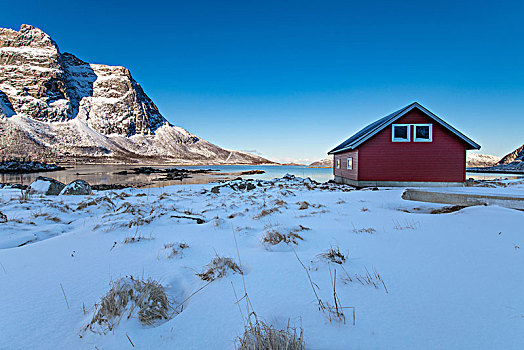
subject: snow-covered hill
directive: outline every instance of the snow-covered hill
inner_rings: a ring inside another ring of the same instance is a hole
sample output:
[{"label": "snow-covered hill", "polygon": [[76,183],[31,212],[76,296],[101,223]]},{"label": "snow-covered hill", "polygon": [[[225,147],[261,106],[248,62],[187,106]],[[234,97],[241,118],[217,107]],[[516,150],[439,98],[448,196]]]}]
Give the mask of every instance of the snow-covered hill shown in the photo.
[{"label": "snow-covered hill", "polygon": [[474,153],[469,153],[467,154],[466,165],[468,167],[487,167],[492,166],[496,164],[500,161],[500,157],[489,155]]},{"label": "snow-covered hill", "polygon": [[[524,172],[524,144],[522,146],[509,153],[501,159],[496,162],[497,163],[492,164],[486,168],[480,169],[482,170],[496,172]],[[477,167],[482,167],[481,165]]]},{"label": "snow-covered hill", "polygon": [[138,159],[156,161],[160,160],[196,163],[271,163],[266,159],[244,152],[225,150],[202,139],[182,128],[170,125],[126,68],[122,67],[87,63],[68,53],[60,53],[58,46],[48,35],[39,29],[28,25],[22,25],[20,31],[0,28],[0,156],[7,157],[11,156],[66,160],[82,157],[113,161]]},{"label": "snow-covered hill", "polygon": [[330,156],[330,157],[317,161],[313,162],[308,166],[312,167],[332,167],[333,165],[333,157]]}]

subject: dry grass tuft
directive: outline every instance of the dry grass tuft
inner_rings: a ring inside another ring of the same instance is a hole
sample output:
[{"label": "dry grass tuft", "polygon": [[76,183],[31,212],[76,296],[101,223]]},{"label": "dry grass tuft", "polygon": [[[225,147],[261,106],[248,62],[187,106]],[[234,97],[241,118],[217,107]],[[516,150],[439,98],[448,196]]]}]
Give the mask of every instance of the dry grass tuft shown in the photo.
[{"label": "dry grass tuft", "polygon": [[181,243],[168,243],[164,244],[164,249],[169,250],[170,250],[170,252],[168,256],[168,258],[182,257],[183,255],[183,251],[189,247],[190,246],[183,242]]},{"label": "dry grass tuft", "polygon": [[343,282],[348,283],[356,282],[361,284],[365,286],[371,286],[375,288],[375,289],[379,289],[383,288],[387,294],[388,290],[385,283],[382,278],[380,274],[373,267],[373,273],[370,273],[366,267],[366,274],[354,274],[352,278],[344,269],[346,276],[342,278]]},{"label": "dry grass tuft", "polygon": [[6,223],[8,220],[7,216],[4,213],[0,212],[0,223]]},{"label": "dry grass tuft", "polygon": [[243,274],[242,270],[238,264],[234,262],[232,258],[221,257],[217,255],[210,263],[204,267],[204,271],[196,275],[205,281],[213,281],[219,278],[221,278],[227,275],[229,270],[235,273]]},{"label": "dry grass tuft", "polygon": [[277,329],[272,326],[267,324],[262,321],[258,321],[253,324],[246,326],[243,336],[238,339],[239,345],[238,350],[305,350],[305,344],[303,340],[303,330],[298,331],[288,325],[285,329]]},{"label": "dry grass tuft", "polygon": [[169,318],[172,309],[168,298],[163,286],[158,282],[151,279],[145,280],[135,279],[131,276],[113,282],[111,288],[106,295],[101,298],[100,303],[95,305],[95,313],[92,319],[85,329],[97,333],[105,333],[114,329],[118,324],[121,318],[127,313],[129,319],[133,317],[136,309],[136,314],[140,322],[145,325],[151,325],[160,320]]},{"label": "dry grass tuft", "polygon": [[376,232],[376,230],[375,229],[370,227],[368,228],[362,228],[358,229],[354,227],[353,230],[353,232],[358,234],[361,233],[365,233],[372,234]]},{"label": "dry grass tuft", "polygon": [[300,205],[299,206],[298,210],[303,210],[308,209],[309,205],[309,203],[305,201],[301,202],[297,202],[296,204]]},{"label": "dry grass tuft", "polygon": [[21,193],[19,197],[19,202],[21,203],[25,203],[29,201],[31,199],[31,195],[29,190],[27,189],[25,190],[21,190]]},{"label": "dry grass tuft", "polygon": [[420,228],[420,224],[418,221],[410,220],[405,220],[404,224],[402,224],[397,220],[393,220],[394,224],[394,227],[392,227],[396,230],[403,230],[408,229],[415,230],[419,228]]},{"label": "dry grass tuft", "polygon": [[325,252],[318,255],[319,257],[327,260],[340,265],[346,262],[346,255],[341,252],[339,247],[338,246],[336,247],[331,247]]},{"label": "dry grass tuft", "polygon": [[352,317],[354,326],[356,322],[356,308],[354,307],[342,306],[340,300],[336,291],[336,269],[334,269],[334,273],[332,275],[331,268],[328,264],[329,270],[332,287],[333,295],[333,306],[328,302],[323,301],[319,296],[317,292],[320,288],[312,279],[307,267],[303,263],[300,259],[297,253],[293,250],[296,257],[298,261],[306,273],[312,289],[314,293],[318,305],[318,309],[328,317],[329,322],[336,321],[346,323],[346,317],[344,313],[344,309],[352,309],[353,312]]},{"label": "dry grass tuft", "polygon": [[137,243],[144,240],[153,240],[152,234],[151,233],[149,237],[144,236],[141,234],[136,233],[132,236],[129,236],[124,239],[123,244]]},{"label": "dry grass tuft", "polygon": [[269,245],[276,245],[282,242],[287,244],[292,243],[298,246],[298,239],[303,241],[303,237],[294,232],[290,232],[283,234],[274,229],[272,230],[268,230],[262,240],[264,244]]},{"label": "dry grass tuft", "polygon": [[45,219],[52,221],[56,223],[58,223],[62,221],[61,219],[55,216],[50,216]]},{"label": "dry grass tuft", "polygon": [[266,216],[271,214],[275,212],[279,212],[279,209],[275,207],[274,208],[268,209],[264,209],[258,214],[253,217],[253,219],[259,219]]}]

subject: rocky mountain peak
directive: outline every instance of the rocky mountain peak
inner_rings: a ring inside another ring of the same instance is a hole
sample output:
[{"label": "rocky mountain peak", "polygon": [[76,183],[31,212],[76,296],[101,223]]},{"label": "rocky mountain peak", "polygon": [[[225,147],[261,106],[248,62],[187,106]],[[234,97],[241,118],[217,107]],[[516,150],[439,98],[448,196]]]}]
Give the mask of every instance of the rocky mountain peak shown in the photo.
[{"label": "rocky mountain peak", "polygon": [[33,48],[48,49],[56,51],[58,54],[58,45],[52,40],[50,36],[38,28],[26,24],[22,24],[19,32],[6,28],[0,28],[0,47],[28,47]]},{"label": "rocky mountain peak", "polygon": [[70,53],[60,53],[58,46],[44,31],[29,25],[22,25],[19,31],[0,28],[0,157],[17,157],[37,159],[47,159],[52,161],[84,158],[115,161],[145,160],[158,161],[159,159],[201,163],[264,163],[269,161],[260,157],[241,152],[225,150],[198,137],[181,128],[170,125],[126,67],[87,63]]},{"label": "rocky mountain peak", "polygon": [[504,156],[499,162],[500,165],[509,164],[515,162],[524,162],[524,145],[523,145],[512,152]]},{"label": "rocky mountain peak", "polygon": [[115,134],[130,136],[137,134],[154,134],[157,129],[167,122],[160,113],[156,106],[132,77],[130,72],[126,67],[86,63],[70,53],[61,54],[56,43],[44,31],[29,25],[22,25],[19,32],[9,29],[0,29],[0,96],[9,103],[16,114],[22,114],[39,121],[50,122],[64,122],[78,117],[96,131],[106,135]]}]

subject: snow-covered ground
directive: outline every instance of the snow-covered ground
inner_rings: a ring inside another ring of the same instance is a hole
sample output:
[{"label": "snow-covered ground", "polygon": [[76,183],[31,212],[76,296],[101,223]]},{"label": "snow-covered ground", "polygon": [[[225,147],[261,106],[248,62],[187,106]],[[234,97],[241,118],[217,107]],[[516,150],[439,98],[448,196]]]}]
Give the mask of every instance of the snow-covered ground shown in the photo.
[{"label": "snow-covered ground", "polygon": [[[403,189],[345,191],[335,188],[319,189],[308,181],[282,180],[255,183],[255,189],[222,187],[217,194],[210,191],[216,184],[99,192],[91,196],[25,196],[17,189],[0,189],[1,212],[6,215],[0,236],[0,349],[128,349],[134,347],[140,349],[235,349],[235,338],[242,335],[244,327],[232,285],[239,299],[244,293],[242,275],[231,273],[208,284],[197,276],[216,255],[233,258],[243,269],[247,292],[258,317],[278,328],[285,328],[288,323],[303,330],[307,349],[522,349],[524,342],[524,212],[495,206],[471,207],[445,214],[429,214],[445,205],[403,201],[400,197]],[[111,282],[130,275],[136,278],[153,278],[163,284],[175,310],[168,319],[145,327],[135,317],[128,319],[126,314],[114,330],[103,335],[83,330],[94,315],[94,306],[109,289]],[[352,308],[343,308],[347,322],[328,318],[328,312],[321,311],[306,272],[298,260],[295,252],[307,268],[319,297],[325,305],[333,305],[332,277],[336,273],[336,292],[342,306],[356,308],[356,322],[353,326]],[[268,232],[286,235],[297,243],[270,245],[263,240]],[[359,283],[356,278],[367,273],[379,273],[385,284],[375,278],[378,288]],[[338,248],[347,258],[342,264],[331,262],[322,254],[331,248]],[[517,194],[524,194],[524,183],[512,181],[510,187]],[[181,242],[188,246],[177,254],[172,252]],[[204,219],[203,223],[183,217]]]}]

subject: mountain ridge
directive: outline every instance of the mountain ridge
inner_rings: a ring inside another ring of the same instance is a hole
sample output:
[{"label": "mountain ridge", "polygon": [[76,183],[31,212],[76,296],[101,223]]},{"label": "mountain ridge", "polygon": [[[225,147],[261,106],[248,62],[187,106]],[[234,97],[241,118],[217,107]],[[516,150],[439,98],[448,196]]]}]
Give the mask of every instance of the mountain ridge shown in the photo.
[{"label": "mountain ridge", "polygon": [[19,31],[0,28],[0,157],[13,157],[32,158],[66,162],[81,159],[104,162],[139,161],[215,164],[251,164],[274,163],[261,157],[243,152],[223,149],[181,128],[169,123],[125,67],[86,63],[70,53],[61,53],[56,42],[41,30],[29,25],[22,25]]}]

